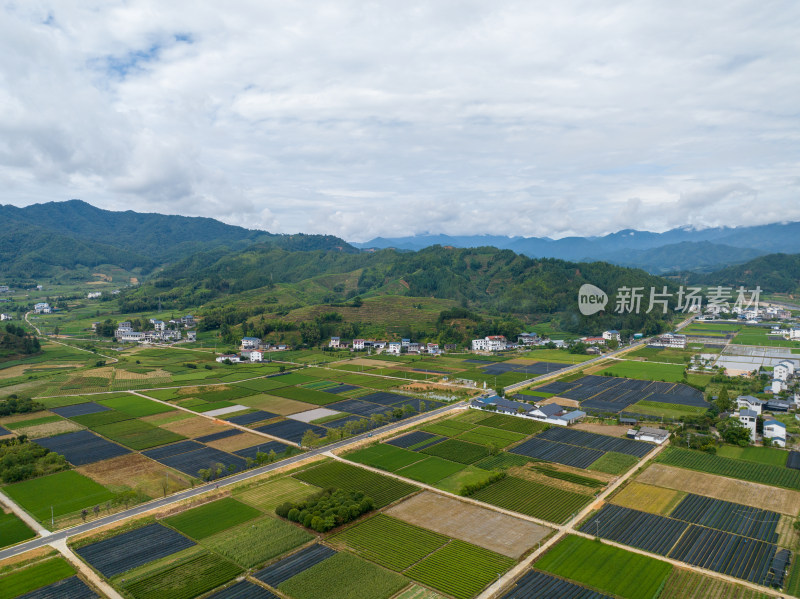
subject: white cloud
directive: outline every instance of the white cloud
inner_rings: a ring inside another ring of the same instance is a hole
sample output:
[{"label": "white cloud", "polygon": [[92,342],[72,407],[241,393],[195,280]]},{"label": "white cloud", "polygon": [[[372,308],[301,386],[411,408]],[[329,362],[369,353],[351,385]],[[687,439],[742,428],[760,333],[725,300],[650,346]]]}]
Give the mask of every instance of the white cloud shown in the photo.
[{"label": "white cloud", "polygon": [[736,225],[800,219],[798,180],[800,129],[795,102],[800,94],[800,39],[796,34],[800,5],[792,2],[744,2],[724,6],[685,2],[454,2],[364,3],[342,0],[306,4],[233,1],[218,9],[204,3],[106,0],[102,2],[28,2],[0,8],[0,202],[22,204],[79,197],[101,207],[211,216],[227,222],[276,231],[334,233],[353,240],[430,231],[454,234],[596,235],[624,228],[660,230],[682,225]]}]

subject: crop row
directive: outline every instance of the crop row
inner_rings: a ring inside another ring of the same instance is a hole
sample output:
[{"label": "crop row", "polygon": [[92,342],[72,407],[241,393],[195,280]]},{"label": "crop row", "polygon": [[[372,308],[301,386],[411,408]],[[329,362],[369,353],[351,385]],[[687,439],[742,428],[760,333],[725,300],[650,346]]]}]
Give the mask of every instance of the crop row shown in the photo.
[{"label": "crop row", "polygon": [[333,537],[331,542],[342,542],[370,560],[396,571],[402,571],[408,568],[448,542],[448,537],[406,523],[382,514],[380,514]]},{"label": "crop row", "polygon": [[556,523],[562,523],[571,515],[587,504],[592,497],[543,484],[509,476],[480,490],[471,497],[475,499],[510,510]]},{"label": "crop row", "polygon": [[459,540],[454,540],[404,572],[409,577],[433,588],[444,592],[458,599],[467,599],[477,594],[515,563],[513,559]]},{"label": "crop row", "polygon": [[124,587],[136,599],[191,599],[230,580],[242,571],[239,567],[210,553],[202,553],[190,561],[165,569]]},{"label": "crop row", "polygon": [[422,453],[439,457],[444,459],[463,464],[470,464],[488,456],[491,452],[484,446],[453,439],[449,439],[422,450]]},{"label": "crop row", "polygon": [[678,520],[610,504],[606,504],[603,508],[584,523],[580,528],[583,532],[641,549],[653,553],[666,556],[689,525]]},{"label": "crop row", "polygon": [[780,467],[711,455],[703,452],[671,447],[667,447],[656,459],[660,463],[698,471],[779,487],[795,490],[800,490],[800,470]]},{"label": "crop row", "polygon": [[776,530],[781,515],[777,513],[739,504],[697,495],[688,494],[678,505],[669,516],[680,520],[773,543],[777,543],[778,537]]}]

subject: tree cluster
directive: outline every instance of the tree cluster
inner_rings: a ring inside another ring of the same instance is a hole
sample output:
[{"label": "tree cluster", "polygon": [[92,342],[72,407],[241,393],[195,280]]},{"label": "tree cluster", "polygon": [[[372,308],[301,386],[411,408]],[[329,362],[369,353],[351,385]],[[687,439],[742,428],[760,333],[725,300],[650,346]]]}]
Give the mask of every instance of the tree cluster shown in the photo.
[{"label": "tree cluster", "polygon": [[373,500],[360,491],[346,491],[334,488],[329,488],[314,494],[299,502],[287,502],[278,506],[275,511],[278,516],[300,524],[321,533],[356,519],[361,515],[374,509],[375,505]]},{"label": "tree cluster", "polygon": [[7,353],[26,354],[32,354],[40,352],[41,348],[39,340],[35,336],[27,334],[24,328],[16,326],[11,323],[7,323],[4,332],[0,331],[0,350],[7,350]]},{"label": "tree cluster", "polygon": [[0,417],[8,416],[16,414],[21,414],[39,411],[44,409],[43,405],[28,398],[20,399],[14,396],[12,396],[0,402]]},{"label": "tree cluster", "polygon": [[64,457],[27,440],[26,435],[21,436],[0,442],[0,480],[4,483],[13,483],[48,474],[69,468]]}]

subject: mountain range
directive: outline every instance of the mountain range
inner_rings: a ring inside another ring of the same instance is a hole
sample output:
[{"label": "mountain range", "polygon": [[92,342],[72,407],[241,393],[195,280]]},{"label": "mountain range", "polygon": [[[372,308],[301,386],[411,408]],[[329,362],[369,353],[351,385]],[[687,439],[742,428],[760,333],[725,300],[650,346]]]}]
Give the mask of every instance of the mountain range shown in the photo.
[{"label": "mountain range", "polygon": [[742,227],[722,227],[699,229],[683,227],[660,233],[628,229],[598,237],[569,237],[554,239],[538,237],[472,236],[455,236],[428,234],[396,238],[378,237],[363,243],[350,242],[354,246],[364,249],[393,248],[401,250],[416,250],[436,244],[463,248],[489,246],[510,250],[535,258],[549,257],[575,261],[605,261],[619,265],[641,268],[655,274],[680,271],[709,272],[730,265],[743,263],[762,255],[778,252],[793,253],[800,252],[800,222]]}]

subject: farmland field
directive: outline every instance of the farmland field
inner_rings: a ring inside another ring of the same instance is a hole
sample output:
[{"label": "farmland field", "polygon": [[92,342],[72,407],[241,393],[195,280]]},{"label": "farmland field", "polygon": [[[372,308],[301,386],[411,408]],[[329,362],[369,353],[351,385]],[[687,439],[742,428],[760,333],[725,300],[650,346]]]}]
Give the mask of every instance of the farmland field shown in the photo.
[{"label": "farmland field", "polygon": [[642,400],[627,407],[624,411],[638,414],[654,416],[679,420],[687,417],[696,416],[705,412],[705,408],[669,403]]},{"label": "farmland field", "polygon": [[377,508],[387,505],[419,489],[414,486],[361,468],[340,462],[329,462],[292,474],[295,478],[321,488],[336,487],[349,491],[362,491],[373,499]]},{"label": "farmland field", "polygon": [[598,589],[629,599],[651,599],[655,597],[659,588],[672,571],[670,564],[581,537],[567,536],[533,565],[538,569],[583,583]]},{"label": "farmland field", "polygon": [[165,519],[165,523],[190,537],[198,540],[215,534],[259,516],[262,512],[250,506],[228,497],[186,511]]},{"label": "farmland field", "polygon": [[681,568],[675,568],[668,578],[659,599],[770,599],[773,595],[768,595],[749,588],[706,576]]},{"label": "farmland field", "polygon": [[303,529],[281,520],[267,516],[254,521],[247,522],[204,539],[204,545],[243,567],[250,568],[262,563],[312,540],[314,536]]},{"label": "farmland field", "polygon": [[128,447],[135,450],[142,450],[184,439],[185,437],[139,420],[127,420],[125,421],[94,427],[97,433]]},{"label": "farmland field", "polygon": [[387,444],[377,444],[345,455],[346,459],[392,472],[396,471],[403,467],[408,466],[425,458],[425,456]]},{"label": "farmland field", "polygon": [[800,490],[800,471],[776,466],[711,455],[697,451],[672,447],[668,447],[656,458],[656,462],[679,467],[774,486],[795,490]]},{"label": "farmland field", "polygon": [[587,470],[606,473],[615,475],[622,474],[626,472],[640,460],[634,456],[613,452],[607,452],[590,466]]},{"label": "farmland field", "polygon": [[431,456],[407,467],[397,470],[396,474],[427,484],[433,484],[462,470],[465,466],[459,463]]},{"label": "farmland field", "polygon": [[269,480],[256,486],[248,488],[243,491],[234,491],[234,496],[241,501],[266,512],[271,512],[279,505],[287,501],[296,501],[304,498],[320,489],[302,482],[292,477],[285,477],[273,480]]},{"label": "farmland field", "polygon": [[644,484],[637,482],[632,482],[611,499],[614,504],[655,514],[666,515],[686,496],[685,492]]},{"label": "farmland field", "polygon": [[698,494],[774,511],[795,517],[800,509],[800,492],[763,485],[755,483],[655,463],[651,465],[637,477],[637,482]]},{"label": "farmland field", "polygon": [[467,542],[506,556],[518,559],[551,532],[550,528],[478,505],[429,491],[424,491],[388,509],[386,514],[393,517],[440,534]]},{"label": "farmland field", "polygon": [[488,456],[490,452],[486,447],[453,439],[449,439],[422,450],[423,453],[463,464],[470,464],[483,458]]},{"label": "farmland field", "polygon": [[342,543],[364,557],[381,565],[396,571],[402,571],[408,568],[448,542],[448,537],[408,524],[385,515],[379,514],[334,536],[330,540],[333,544]]},{"label": "farmland field", "polygon": [[13,513],[4,513],[0,508],[0,548],[15,544],[22,541],[35,537],[36,535],[20,518]]},{"label": "farmland field", "polygon": [[609,376],[623,377],[644,380],[662,381],[671,382],[680,382],[683,378],[685,366],[681,364],[667,364],[625,360],[621,360],[604,367],[598,374]]},{"label": "farmland field", "polygon": [[590,501],[591,497],[542,484],[509,476],[480,490],[472,496],[474,499],[527,515],[560,524]]},{"label": "farmland field", "polygon": [[477,424],[486,427],[490,427],[529,435],[549,428],[548,424],[531,420],[528,420],[518,417],[499,414],[494,414],[478,421]]},{"label": "farmland field", "polygon": [[58,473],[5,486],[1,490],[41,522],[48,524],[50,519],[52,505],[55,516],[61,516],[103,503],[114,498],[114,494],[104,487],[74,471],[64,471]]},{"label": "farmland field", "polygon": [[0,599],[10,599],[74,575],[76,570],[62,557],[57,557],[42,561],[0,576]]},{"label": "farmland field", "polygon": [[123,587],[135,599],[191,599],[232,579],[241,572],[240,568],[230,562],[210,553],[202,553],[192,559],[135,581],[123,583]]},{"label": "farmland field", "polygon": [[387,570],[347,553],[338,553],[331,557],[290,578],[278,586],[279,590],[296,599],[354,599],[388,599],[408,584],[408,580],[399,574]]},{"label": "farmland field", "polygon": [[716,455],[723,457],[749,461],[780,467],[785,467],[789,452],[778,449],[752,446],[746,447],[740,447],[726,444],[718,448]]},{"label": "farmland field", "polygon": [[100,405],[108,407],[137,418],[172,411],[174,408],[131,394],[124,394],[126,395],[99,401]]},{"label": "farmland field", "polygon": [[467,599],[477,594],[490,583],[496,580],[498,576],[514,565],[515,560],[458,540],[454,540],[407,570],[406,575],[415,580],[460,599]]}]

